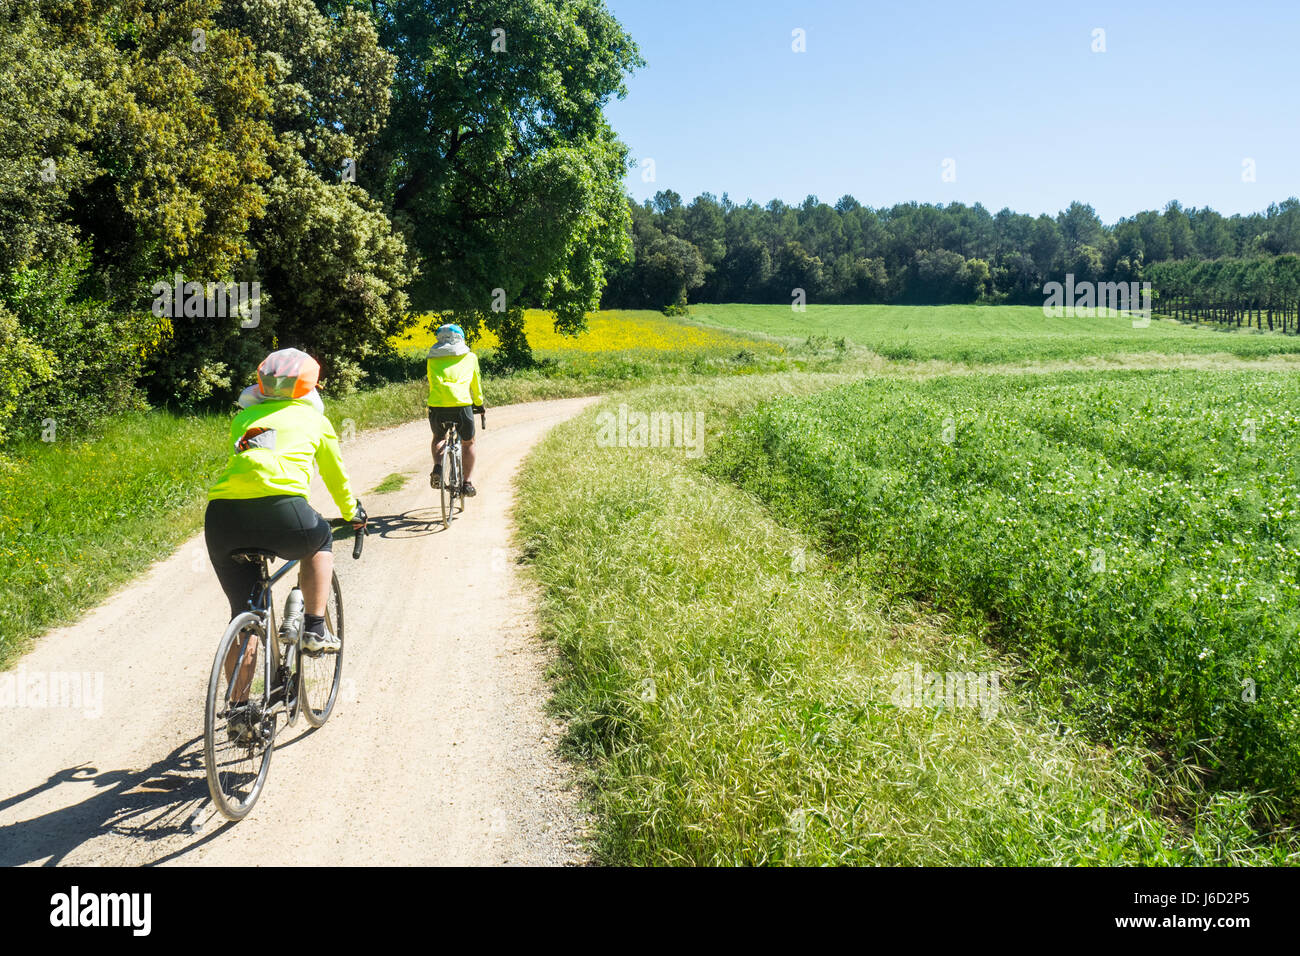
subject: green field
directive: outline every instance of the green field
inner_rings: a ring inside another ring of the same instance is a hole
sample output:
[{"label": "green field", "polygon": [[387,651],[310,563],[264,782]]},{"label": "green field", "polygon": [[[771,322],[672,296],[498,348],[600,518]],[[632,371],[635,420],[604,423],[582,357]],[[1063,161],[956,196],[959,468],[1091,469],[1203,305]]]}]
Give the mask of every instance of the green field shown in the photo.
[{"label": "green field", "polygon": [[[544,632],[559,648],[555,710],[568,726],[567,749],[590,768],[588,798],[597,818],[596,849],[601,862],[620,864],[737,864],[1012,865],[1277,863],[1287,861],[1288,843],[1264,838],[1247,822],[1255,803],[1245,796],[1204,799],[1196,781],[1158,773],[1161,756],[1137,744],[1102,748],[1057,725],[1018,681],[1015,659],[869,574],[848,573],[835,554],[820,555],[815,520],[803,525],[734,486],[729,475],[714,479],[676,448],[603,447],[597,443],[599,408],[559,427],[527,462],[520,480],[520,543],[542,585]],[[840,376],[772,376],[686,388],[659,388],[622,394],[604,406],[703,412],[711,448],[766,395],[788,388],[808,397],[788,400],[792,407],[816,409]],[[1009,677],[995,716],[964,706],[905,706],[894,697],[899,675],[917,670],[940,674],[1001,672]],[[748,440],[725,440],[719,463],[733,462]],[[810,511],[824,506],[794,489],[791,498]],[[818,414],[785,425],[817,431]],[[832,476],[849,464],[843,455],[825,464]],[[761,468],[766,454],[747,457],[747,468]]]},{"label": "green field", "polygon": [[[520,487],[523,539],[546,593],[546,627],[562,653],[556,707],[570,724],[569,747],[592,767],[600,855],[609,862],[1118,863],[1295,863],[1300,805],[1300,411],[1300,380],[1290,371],[1300,338],[1228,333],[1159,321],[1138,330],[1123,319],[1047,320],[1037,308],[811,308],[800,317],[781,307],[699,306],[687,321],[774,337],[791,350],[844,355],[834,374],[754,374],[749,381],[633,391],[616,399],[647,410],[702,409],[710,422],[705,459],[692,463],[670,449],[594,448],[591,416],[559,429],[530,464]],[[1006,707],[993,721],[976,720],[950,699],[900,711],[886,687],[905,667],[1003,674]],[[807,541],[809,569],[792,574],[788,560]]]},{"label": "green field", "polygon": [[809,398],[772,402],[731,428],[709,469],[757,494],[783,518],[810,531],[865,576],[954,612],[1026,665],[1025,678],[1047,708],[1096,740],[1148,744],[1194,771],[1212,791],[1247,794],[1266,818],[1272,806],[1293,820],[1300,815],[1300,583],[1300,470],[1300,383],[1293,375],[1172,371],[952,377],[924,381],[866,380]]},{"label": "green field", "polygon": [[690,320],[710,327],[756,332],[784,339],[804,340],[811,336],[841,338],[893,361],[938,361],[979,364],[1068,361],[1088,357],[1130,356],[1138,352],[1165,355],[1197,355],[1226,354],[1244,358],[1300,354],[1300,337],[1198,327],[1156,318],[1146,328],[1134,328],[1131,319],[1115,317],[1047,318],[1040,308],[1029,306],[809,306],[801,314],[784,305],[694,305]]}]

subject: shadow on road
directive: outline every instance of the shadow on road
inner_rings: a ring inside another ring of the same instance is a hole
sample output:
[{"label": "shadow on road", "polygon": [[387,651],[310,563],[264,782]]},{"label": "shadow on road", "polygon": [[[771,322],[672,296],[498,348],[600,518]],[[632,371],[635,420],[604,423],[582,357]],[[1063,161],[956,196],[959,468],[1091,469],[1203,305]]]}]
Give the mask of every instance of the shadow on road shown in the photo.
[{"label": "shadow on road", "polygon": [[[61,771],[40,785],[0,801],[0,813],[48,791],[64,787],[89,787],[91,793],[81,802],[69,803],[37,817],[0,827],[0,866],[17,866],[44,861],[45,866],[59,865],[75,850],[96,838],[111,834],[135,839],[139,845],[104,863],[111,865],[154,865],[179,857],[213,839],[233,825],[216,816],[210,804],[203,758],[203,740],[200,734],[143,770],[101,770],[86,764]],[[184,838],[187,842],[168,853],[167,846],[147,847],[167,838]],[[277,737],[276,752],[307,736],[305,731],[287,739]],[[207,823],[201,838],[190,825],[196,818]]]},{"label": "shadow on road", "polygon": [[387,538],[410,538],[442,533],[445,529],[442,523],[440,508],[434,507],[411,510],[395,516],[373,516],[369,518],[368,530],[369,534]]}]

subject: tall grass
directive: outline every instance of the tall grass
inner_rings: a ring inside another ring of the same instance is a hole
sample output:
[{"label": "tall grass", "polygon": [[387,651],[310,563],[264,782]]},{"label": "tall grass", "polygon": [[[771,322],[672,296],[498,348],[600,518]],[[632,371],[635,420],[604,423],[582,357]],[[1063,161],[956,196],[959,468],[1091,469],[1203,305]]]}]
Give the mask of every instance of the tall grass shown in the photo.
[{"label": "tall grass", "polygon": [[[589,768],[589,799],[597,816],[596,851],[603,862],[626,864],[1013,864],[1271,862],[1285,857],[1240,828],[1238,808],[1226,805],[1182,829],[1159,815],[1162,783],[1145,768],[1150,756],[1135,748],[1097,749],[1036,715],[1013,691],[990,719],[960,706],[900,706],[893,693],[898,675],[919,666],[926,672],[1004,672],[1008,685],[1015,666],[913,604],[888,601],[866,581],[836,572],[801,534],[777,524],[752,497],[702,474],[680,448],[602,447],[595,409],[560,427],[529,457],[519,480],[519,538],[542,589],[544,634],[558,646],[556,710],[568,722],[567,748]],[[724,381],[702,389],[656,388],[618,397],[633,410],[704,411],[713,442],[732,412],[778,390],[824,388],[827,378]]]}]

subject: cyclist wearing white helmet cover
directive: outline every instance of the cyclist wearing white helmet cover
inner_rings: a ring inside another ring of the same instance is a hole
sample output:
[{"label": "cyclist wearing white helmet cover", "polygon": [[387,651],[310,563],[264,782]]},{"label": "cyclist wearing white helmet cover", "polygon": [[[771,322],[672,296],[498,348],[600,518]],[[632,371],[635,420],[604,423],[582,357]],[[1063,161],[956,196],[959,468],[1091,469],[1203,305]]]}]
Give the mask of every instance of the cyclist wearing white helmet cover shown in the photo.
[{"label": "cyclist wearing white helmet cover", "polygon": [[434,464],[430,476],[430,486],[436,489],[442,487],[441,456],[446,437],[452,427],[457,428],[461,442],[464,474],[461,492],[467,497],[476,496],[476,490],[470,480],[475,461],[474,439],[475,433],[474,413],[483,411],[484,401],[478,357],[467,347],[463,331],[459,325],[449,324],[436,329],[436,343],[427,354],[427,374],[429,383],[428,418],[433,435],[431,446]]},{"label": "cyclist wearing white helmet cover", "polygon": [[331,525],[308,504],[310,483],[317,468],[338,509],[359,530],[365,526],[367,515],[353,494],[340,454],[338,437],[326,416],[316,387],[321,367],[311,356],[294,348],[271,353],[258,367],[258,384],[245,390],[238,401],[243,408],[233,419],[228,446],[230,457],[222,474],[211,489],[205,519],[205,536],[209,555],[234,617],[243,612],[259,577],[256,566],[232,559],[232,554],[248,550],[267,550],[286,560],[300,560],[304,616],[302,646],[309,652],[337,652],[341,644],[324,623],[333,570]]}]

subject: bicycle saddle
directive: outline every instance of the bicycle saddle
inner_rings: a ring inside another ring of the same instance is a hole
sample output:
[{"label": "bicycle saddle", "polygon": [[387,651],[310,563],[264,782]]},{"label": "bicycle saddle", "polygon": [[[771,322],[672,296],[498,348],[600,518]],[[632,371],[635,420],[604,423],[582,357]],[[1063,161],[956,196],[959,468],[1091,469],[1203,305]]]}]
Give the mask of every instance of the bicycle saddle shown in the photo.
[{"label": "bicycle saddle", "polygon": [[275,552],[259,549],[244,549],[234,552],[232,552],[230,556],[233,560],[251,563],[257,563],[264,559],[275,559],[279,557]]}]

